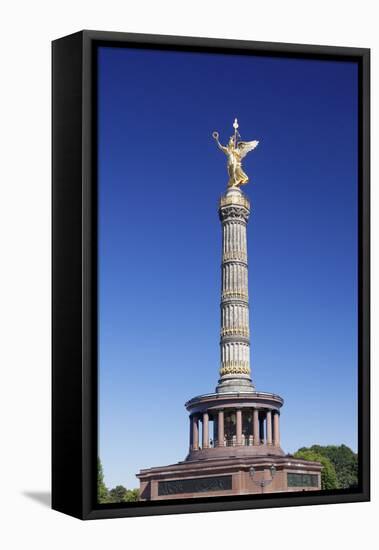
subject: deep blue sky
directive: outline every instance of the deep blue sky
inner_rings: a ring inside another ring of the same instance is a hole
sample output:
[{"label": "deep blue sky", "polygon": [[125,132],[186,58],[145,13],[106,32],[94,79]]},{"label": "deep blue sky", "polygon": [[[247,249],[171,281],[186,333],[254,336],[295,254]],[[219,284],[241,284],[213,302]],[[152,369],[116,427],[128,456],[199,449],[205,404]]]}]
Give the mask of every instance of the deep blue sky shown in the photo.
[{"label": "deep blue sky", "polygon": [[281,418],[282,446],[289,453],[304,445],[344,443],[357,450],[357,234],[357,67],[354,63],[325,61],[124,49],[103,47],[99,52],[99,406],[100,453],[107,485],[139,486],[134,474],[142,468],[173,463],[186,457],[188,442],[188,418],[183,403],[193,396],[213,391],[218,380],[221,234],[216,205],[227,183],[226,158],[216,147],[210,133],[218,129],[223,143],[231,134],[234,117],[238,117],[243,140],[260,139],[259,147],[247,157],[244,166],[252,181],[243,189],[253,202],[248,235],[252,375],[258,390],[279,393],[285,400]]}]

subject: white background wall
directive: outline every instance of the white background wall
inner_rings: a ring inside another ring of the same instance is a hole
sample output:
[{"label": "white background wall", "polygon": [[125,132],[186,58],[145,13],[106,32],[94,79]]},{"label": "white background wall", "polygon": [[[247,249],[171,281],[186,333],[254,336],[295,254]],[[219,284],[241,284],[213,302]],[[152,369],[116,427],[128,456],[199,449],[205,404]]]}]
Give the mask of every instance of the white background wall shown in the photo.
[{"label": "white background wall", "polygon": [[[84,523],[52,511],[40,501],[46,501],[50,482],[50,108],[50,40],[83,28],[122,31],[367,47],[372,47],[373,152],[377,151],[378,120],[375,97],[378,93],[378,35],[374,1],[324,1],[220,0],[216,2],[203,0],[180,1],[158,0],[132,2],[111,0],[24,1],[5,2],[2,7],[0,85],[1,170],[0,227],[1,250],[0,289],[1,332],[0,359],[2,378],[0,403],[1,411],[0,545],[4,548],[63,549],[84,547],[93,549],[134,546],[145,548],[203,548],[217,544],[220,549],[240,545],[303,549],[364,547],[377,540],[378,506],[376,498],[378,454],[373,452],[373,502],[369,503],[283,509],[113,520]],[[377,163],[373,154],[373,242],[378,232],[378,193],[376,185]],[[373,279],[377,275],[378,253],[373,249]],[[378,310],[373,306],[373,328],[378,327]],[[376,397],[373,409],[375,427],[378,414],[378,401]],[[377,296],[377,285],[373,282],[373,301]],[[374,452],[377,441],[373,433]]]}]

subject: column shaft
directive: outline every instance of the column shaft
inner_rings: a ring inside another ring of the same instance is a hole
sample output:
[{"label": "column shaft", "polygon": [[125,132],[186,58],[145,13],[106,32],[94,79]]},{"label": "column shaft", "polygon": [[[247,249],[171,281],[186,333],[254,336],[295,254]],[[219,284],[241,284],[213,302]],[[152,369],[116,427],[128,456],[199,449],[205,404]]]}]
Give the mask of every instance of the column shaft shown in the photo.
[{"label": "column shaft", "polygon": [[223,229],[223,249],[224,253],[222,261],[222,289],[221,304],[223,309],[221,317],[221,333],[220,344],[222,351],[221,356],[220,379],[217,392],[223,392],[243,388],[250,392],[254,389],[250,377],[250,364],[248,320],[247,287],[247,266],[246,227],[250,212],[250,202],[239,189],[229,190],[220,200],[219,214]]},{"label": "column shaft", "polygon": [[258,409],[254,408],[256,409],[253,409],[253,444],[255,445],[259,445],[260,441],[259,440],[259,422]]},{"label": "column shaft", "polygon": [[202,447],[204,448],[208,448],[209,446],[209,416],[207,412],[203,412],[203,424],[202,443]]},{"label": "column shaft", "polygon": [[225,411],[221,410],[218,413],[218,446],[223,448],[224,444],[224,412]]},{"label": "column shaft", "polygon": [[198,450],[199,448],[199,436],[198,423],[198,419],[197,417],[193,417],[192,423],[193,429],[192,441],[193,443],[193,450]]},{"label": "column shaft", "polygon": [[193,419],[192,414],[189,418],[190,422],[190,426],[189,441],[189,450],[191,451],[193,448]]},{"label": "column shaft", "polygon": [[278,447],[279,445],[280,447],[280,438],[279,419],[279,414],[276,410],[274,413],[274,420],[273,424],[274,432],[274,445]]},{"label": "column shaft", "polygon": [[265,436],[264,423],[264,419],[261,414],[259,418],[259,433],[260,443],[264,443]]},{"label": "column shaft", "polygon": [[242,411],[241,409],[237,409],[236,414],[236,444],[238,445],[242,445]]},{"label": "column shaft", "polygon": [[268,410],[266,414],[266,433],[267,439],[266,441],[267,445],[272,445],[272,415],[271,410]]}]

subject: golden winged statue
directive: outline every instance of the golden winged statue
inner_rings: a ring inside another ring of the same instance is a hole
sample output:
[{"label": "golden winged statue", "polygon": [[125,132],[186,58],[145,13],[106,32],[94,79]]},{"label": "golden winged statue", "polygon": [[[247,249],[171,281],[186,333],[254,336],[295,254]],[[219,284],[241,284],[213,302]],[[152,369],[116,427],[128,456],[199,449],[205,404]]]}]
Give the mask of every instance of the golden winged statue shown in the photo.
[{"label": "golden winged statue", "polygon": [[234,130],[234,135],[230,137],[228,144],[224,147],[219,140],[219,133],[215,130],[212,135],[216,142],[220,150],[224,152],[227,156],[227,168],[229,176],[228,187],[238,187],[247,183],[249,179],[247,175],[242,168],[242,159],[251,151],[257,147],[259,141],[255,140],[251,141],[237,141],[237,136],[241,137],[238,131],[238,121],[236,118],[233,124]]}]

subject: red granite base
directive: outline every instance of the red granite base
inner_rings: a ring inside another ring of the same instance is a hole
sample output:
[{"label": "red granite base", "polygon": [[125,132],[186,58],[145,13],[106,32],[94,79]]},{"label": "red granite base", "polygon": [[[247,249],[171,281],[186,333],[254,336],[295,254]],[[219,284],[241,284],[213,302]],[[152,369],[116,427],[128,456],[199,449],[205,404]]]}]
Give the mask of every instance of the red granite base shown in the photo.
[{"label": "red granite base", "polygon": [[[321,471],[322,467],[320,463],[301,460],[290,456],[267,455],[263,456],[229,457],[185,461],[172,465],[141,470],[137,475],[140,481],[140,497],[142,501],[201,497],[284,492],[319,490],[321,486]],[[274,476],[270,473],[275,466]]]}]

